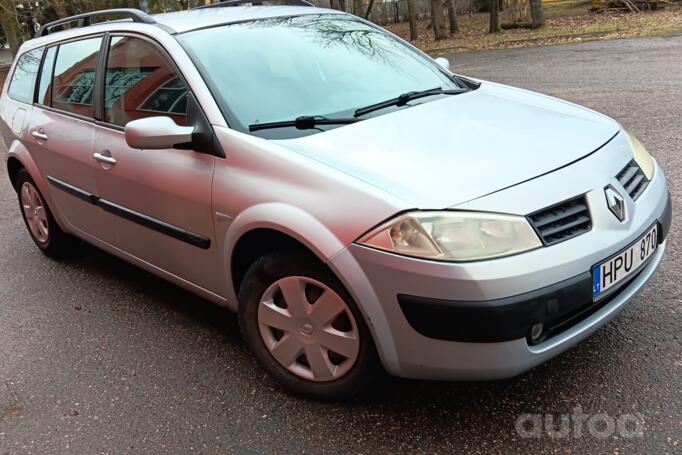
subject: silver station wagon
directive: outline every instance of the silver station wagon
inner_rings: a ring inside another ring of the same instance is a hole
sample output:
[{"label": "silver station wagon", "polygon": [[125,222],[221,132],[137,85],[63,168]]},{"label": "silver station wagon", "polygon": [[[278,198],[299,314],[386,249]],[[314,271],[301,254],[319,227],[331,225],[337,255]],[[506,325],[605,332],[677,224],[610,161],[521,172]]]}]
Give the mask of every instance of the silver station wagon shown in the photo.
[{"label": "silver station wagon", "polygon": [[48,257],[70,251],[76,237],[238,313],[246,344],[263,368],[287,389],[317,399],[343,399],[361,391],[383,371],[402,377],[449,380],[476,380],[512,377],[568,349],[614,317],[653,275],[662,258],[671,221],[671,203],[663,172],[639,141],[610,118],[580,106],[535,93],[453,74],[446,59],[434,60],[383,29],[351,15],[295,1],[278,5],[233,1],[205,8],[151,16],[134,9],[108,10],[71,17],[48,24],[22,46],[1,95],[0,127],[6,150],[8,172],[31,238]]}]

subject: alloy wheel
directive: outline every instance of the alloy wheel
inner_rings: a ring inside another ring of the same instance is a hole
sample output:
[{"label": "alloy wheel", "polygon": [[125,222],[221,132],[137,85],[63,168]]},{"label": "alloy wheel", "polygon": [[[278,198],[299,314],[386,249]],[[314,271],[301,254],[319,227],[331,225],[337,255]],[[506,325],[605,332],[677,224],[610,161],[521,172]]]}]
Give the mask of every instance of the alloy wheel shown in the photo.
[{"label": "alloy wheel", "polygon": [[49,240],[49,233],[47,215],[44,204],[36,188],[29,182],[24,182],[21,189],[21,199],[22,207],[29,229],[38,242],[45,243]]}]

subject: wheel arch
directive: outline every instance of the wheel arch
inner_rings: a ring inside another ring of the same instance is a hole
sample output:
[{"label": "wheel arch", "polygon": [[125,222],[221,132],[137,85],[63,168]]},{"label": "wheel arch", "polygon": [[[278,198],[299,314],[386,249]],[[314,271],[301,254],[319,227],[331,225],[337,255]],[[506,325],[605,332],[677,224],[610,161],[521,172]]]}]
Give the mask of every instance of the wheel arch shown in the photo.
[{"label": "wheel arch", "polygon": [[17,186],[17,180],[18,174],[20,170],[26,168],[15,156],[10,156],[7,161],[7,170],[8,174],[11,184],[15,191],[18,191]]},{"label": "wheel arch", "polygon": [[306,251],[317,258],[324,264],[345,246],[330,230],[309,213],[299,208],[284,203],[264,203],[249,208],[234,219],[227,230],[223,250],[227,281],[227,305],[236,311],[238,304],[237,297],[240,283],[249,266],[257,259],[268,252],[284,248],[290,248]]},{"label": "wheel arch", "polygon": [[291,236],[271,228],[254,228],[241,236],[233,248],[230,261],[231,279],[234,290],[238,294],[243,280],[250,266],[264,255],[275,251],[292,250],[305,253],[317,259],[321,259],[303,243]]},{"label": "wheel arch", "polygon": [[42,194],[47,193],[46,188],[47,184],[40,171],[35,161],[26,147],[18,140],[13,140],[7,152],[7,168],[10,179],[15,190],[16,190],[16,177],[20,169],[24,168],[35,182]]},{"label": "wheel arch", "polygon": [[[252,208],[235,218],[228,229],[224,246],[227,288],[226,306],[238,312],[238,288],[249,266],[260,256],[249,250],[250,246],[260,241],[266,242],[281,241],[277,246],[292,247],[315,256],[332,274],[336,276],[354,300],[368,327],[382,364],[386,365],[386,357],[393,358],[395,355],[390,346],[388,354],[376,327],[376,319],[383,322],[384,316],[375,310],[369,311],[360,301],[358,293],[349,288],[350,281],[331,261],[333,257],[343,256],[342,252],[347,246],[319,221],[302,210],[277,203],[267,203]],[[245,250],[252,254],[246,256],[245,263],[238,264],[240,254],[244,254]],[[259,253],[264,252],[256,249]]]},{"label": "wheel arch", "polygon": [[41,172],[37,164],[28,150],[19,140],[14,140],[10,146],[7,153],[7,163],[6,163],[8,175],[14,190],[16,191],[16,179],[18,174],[21,169],[25,169],[32,178],[41,194],[50,208],[53,216],[61,229],[67,233],[66,225],[48,187],[47,181]]}]

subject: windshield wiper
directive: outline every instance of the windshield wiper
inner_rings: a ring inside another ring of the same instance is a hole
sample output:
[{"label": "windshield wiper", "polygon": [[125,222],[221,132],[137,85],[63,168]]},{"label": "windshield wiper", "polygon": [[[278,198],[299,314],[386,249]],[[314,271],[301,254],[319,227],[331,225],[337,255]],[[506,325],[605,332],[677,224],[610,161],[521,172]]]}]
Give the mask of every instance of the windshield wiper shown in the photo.
[{"label": "windshield wiper", "polygon": [[454,89],[444,90],[440,87],[421,91],[414,91],[402,94],[395,98],[361,108],[357,109],[354,113],[354,117],[359,117],[368,113],[372,112],[393,106],[404,106],[410,101],[420,98],[442,94],[447,95],[456,95],[470,90],[468,89]]},{"label": "windshield wiper", "polygon": [[294,120],[264,123],[257,123],[249,125],[249,131],[253,132],[266,129],[282,128],[289,127],[294,127],[301,130],[312,129],[322,125],[342,125],[354,123],[363,120],[356,118],[329,118],[322,116],[301,116]]}]

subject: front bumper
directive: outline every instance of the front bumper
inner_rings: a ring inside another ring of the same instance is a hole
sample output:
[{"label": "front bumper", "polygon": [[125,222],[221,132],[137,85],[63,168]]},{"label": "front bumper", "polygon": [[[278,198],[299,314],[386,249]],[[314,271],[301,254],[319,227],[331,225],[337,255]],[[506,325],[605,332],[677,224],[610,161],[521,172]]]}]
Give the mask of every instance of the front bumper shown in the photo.
[{"label": "front bumper", "polygon": [[[664,254],[666,245],[663,239],[658,250],[632,280],[606,299],[555,331],[545,341],[532,345],[525,339],[527,330],[537,318],[550,319],[591,303],[590,267],[627,246],[655,222],[659,222],[665,235],[670,224],[670,200],[662,171],[658,167],[649,186],[636,202],[629,201],[627,222],[621,224],[606,207],[603,186],[614,181],[604,179],[579,181],[574,175],[590,175],[588,171],[581,173],[580,166],[599,165],[593,161],[605,158],[601,155],[482,200],[480,206],[488,211],[502,200],[528,202],[530,194],[539,194],[537,186],[551,177],[553,185],[566,178],[565,195],[549,195],[555,200],[567,199],[581,193],[586,194],[593,221],[592,231],[559,244],[511,257],[471,263],[445,263],[404,257],[353,244],[332,258],[329,264],[346,285],[366,316],[385,367],[389,373],[399,376],[428,379],[478,380],[510,377],[541,363],[573,346],[615,316],[639,291],[653,275]],[[452,314],[435,313],[419,321],[419,304],[432,305],[451,312],[454,305],[459,305]],[[627,157],[612,161],[613,175],[625,164]],[[538,207],[529,207],[510,212],[519,214],[530,213]],[[505,314],[505,305],[514,305],[511,314]],[[588,189],[579,185],[591,185]]]},{"label": "front bumper", "polygon": [[[410,326],[421,335],[442,340],[472,342],[503,342],[530,336],[530,328],[536,324],[542,324],[543,332],[538,339],[529,338],[528,342],[534,345],[546,339],[552,338],[605,307],[609,303],[631,288],[636,278],[647,270],[648,262],[644,267],[631,277],[610,295],[595,302],[592,295],[593,279],[591,272],[587,272],[540,289],[509,297],[485,301],[465,301],[436,299],[400,294],[397,297],[401,309]],[[672,207],[670,196],[668,196],[666,206],[658,222],[659,245],[664,243],[671,225]]]}]

